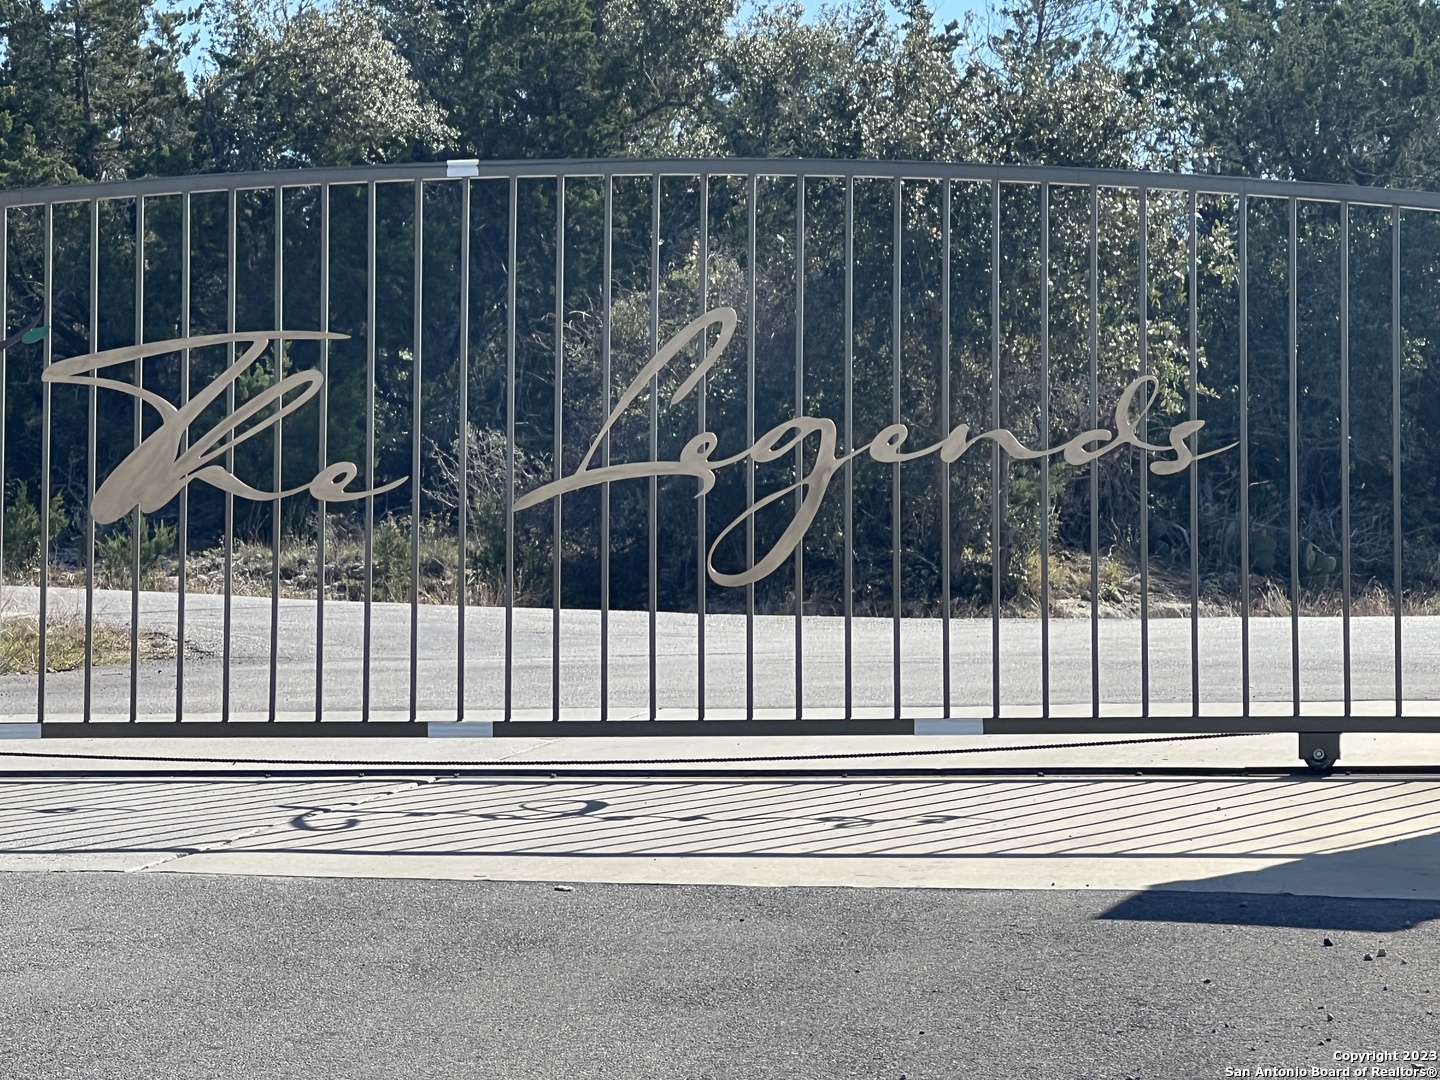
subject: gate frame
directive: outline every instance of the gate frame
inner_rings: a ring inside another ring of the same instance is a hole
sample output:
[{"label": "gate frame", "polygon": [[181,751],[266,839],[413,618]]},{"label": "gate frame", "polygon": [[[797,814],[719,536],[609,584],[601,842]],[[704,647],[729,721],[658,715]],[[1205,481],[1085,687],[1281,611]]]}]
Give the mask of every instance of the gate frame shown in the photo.
[{"label": "gate frame", "polygon": [[[584,160],[483,162],[472,160],[369,166],[330,167],[164,177],[0,191],[0,213],[7,227],[9,208],[43,206],[48,230],[56,204],[89,202],[94,209],[101,200],[135,199],[142,210],[144,198],[185,195],[185,228],[187,269],[189,250],[189,195],[222,192],[230,194],[232,231],[235,194],[240,191],[314,187],[327,194],[331,185],[368,185],[373,212],[375,184],[412,182],[417,188],[417,210],[423,210],[423,185],[430,181],[509,180],[511,184],[512,252],[513,248],[516,181],[523,179],[601,178],[607,181],[607,230],[609,223],[608,182],[619,176],[654,177],[657,185],[663,176],[695,177],[702,181],[702,202],[708,195],[708,178],[720,176],[747,176],[751,179],[753,232],[754,184],[759,177],[796,179],[803,194],[803,182],[811,178],[848,180],[847,192],[853,192],[853,180],[892,180],[898,188],[906,180],[944,182],[947,210],[952,182],[989,183],[997,194],[1004,183],[1039,186],[1046,208],[1051,186],[1134,190],[1140,196],[1142,268],[1146,229],[1143,215],[1146,195],[1152,191],[1189,193],[1192,216],[1197,194],[1238,197],[1240,206],[1241,324],[1241,379],[1244,386],[1248,321],[1245,305],[1246,229],[1249,198],[1287,199],[1290,211],[1290,267],[1293,286],[1295,266],[1296,207],[1299,200],[1339,204],[1345,228],[1342,278],[1346,283],[1342,301],[1342,360],[1344,408],[1348,408],[1348,368],[1344,367],[1348,348],[1348,228],[1350,207],[1360,205],[1390,209],[1394,223],[1394,273],[1399,274],[1399,215],[1402,210],[1440,211],[1440,193],[1392,190],[1372,187],[1255,179],[1220,175],[1159,173],[1142,171],[1030,166],[1004,166],[957,163],[775,159],[588,159]],[[89,721],[48,721],[44,719],[44,673],[42,660],[37,722],[0,724],[0,738],[218,737],[412,736],[447,737],[572,737],[604,735],[801,735],[846,734],[856,735],[949,734],[1063,735],[1113,733],[1298,733],[1300,757],[1313,768],[1329,768],[1338,759],[1340,734],[1382,732],[1440,733],[1440,718],[1404,715],[1404,699],[1401,690],[1401,611],[1397,601],[1395,616],[1396,701],[1395,716],[1358,716],[1349,714],[1348,602],[1346,608],[1346,715],[1301,715],[1298,694],[1292,716],[1249,715],[1248,634],[1241,654],[1245,666],[1243,716],[1164,715],[1118,716],[1097,715],[1069,717],[1000,717],[998,691],[995,717],[960,717],[947,708],[944,718],[904,717],[897,698],[895,716],[889,719],[702,719],[678,721],[654,718],[653,679],[651,720],[560,720],[559,715],[548,721],[508,720],[493,722],[463,720],[464,663],[459,664],[460,717],[452,721],[422,721],[414,701],[414,658],[412,649],[412,720],[321,721],[318,699],[316,722],[295,722],[272,719],[262,722],[223,720],[219,722],[182,720],[178,704],[176,721]],[[1394,302],[1397,316],[1393,325],[1397,385],[1393,449],[1399,450],[1398,352],[1400,346],[1399,291],[1396,287]],[[45,497],[41,503],[42,543],[48,559],[48,516],[43,509],[48,503],[48,425],[43,440]],[[1291,406],[1295,395],[1295,293],[1291,292]],[[50,312],[50,254],[53,249],[53,233],[47,231],[45,299],[47,325]],[[40,588],[42,659],[48,575],[42,574]],[[1242,575],[1245,600],[1241,622],[1249,618],[1249,575]],[[1395,514],[1398,523],[1401,472],[1396,468],[1394,482]],[[1190,248],[1192,296],[1196,261],[1193,227]],[[1293,491],[1296,441],[1292,424],[1290,443]],[[0,408],[4,401],[3,378],[5,354],[0,351]],[[1349,533],[1346,529],[1344,551],[1348,601]],[[182,573],[179,609],[183,636],[184,589]],[[1193,311],[1190,348],[1193,366],[1196,351]],[[1397,558],[1395,596],[1403,596]],[[272,691],[270,709],[274,717],[274,660],[272,655]],[[513,298],[515,274],[513,259],[508,274]],[[1248,529],[1242,524],[1241,545],[1248,548]],[[1246,450],[1242,396],[1242,459]],[[1348,460],[1348,440],[1342,439],[1342,461]],[[465,291],[468,297],[468,259],[464,259]],[[1042,244],[1048,252],[1049,229],[1043,229]],[[1397,552],[1403,536],[1396,527],[1394,541]],[[0,226],[0,241],[8,245],[7,229]],[[1148,613],[1142,608],[1142,635],[1148,624]],[[188,327],[188,274],[187,270],[185,316]],[[460,644],[463,651],[464,619],[460,619]],[[948,609],[946,605],[946,655],[948,659]],[[468,223],[469,183],[464,187]],[[1291,624],[1300,617],[1292,602]],[[1248,563],[1248,551],[1241,551],[1241,566]],[[0,252],[0,274],[4,268],[6,252]],[[1142,663],[1148,665],[1148,651],[1142,647]],[[701,641],[701,677],[703,686],[703,635]],[[1141,361],[1143,369],[1145,344],[1142,330]],[[799,239],[803,245],[803,203]],[[132,591],[138,592],[138,578],[132,577]],[[947,310],[949,293],[947,273],[945,291]],[[1296,532],[1291,529],[1291,545],[1297,543]],[[92,441],[91,488],[94,492]],[[328,287],[328,267],[321,292]],[[45,401],[47,420],[49,398],[47,385]],[[45,364],[50,364],[48,337]],[[87,627],[94,616],[87,610]],[[559,213],[563,214],[563,185]],[[1048,574],[1041,585],[1048,590]],[[1043,300],[1048,310],[1048,288]],[[3,464],[3,450],[0,446],[0,468]],[[1298,573],[1292,557],[1292,574]],[[132,686],[132,718],[135,708]],[[232,308],[234,280],[231,276]],[[468,246],[469,229],[463,242]],[[948,663],[945,678],[948,692]],[[1348,510],[1348,482],[1345,489]],[[1049,611],[1042,609],[1042,621]],[[947,215],[946,244],[949,238]],[[463,589],[460,604],[464,609]]]}]

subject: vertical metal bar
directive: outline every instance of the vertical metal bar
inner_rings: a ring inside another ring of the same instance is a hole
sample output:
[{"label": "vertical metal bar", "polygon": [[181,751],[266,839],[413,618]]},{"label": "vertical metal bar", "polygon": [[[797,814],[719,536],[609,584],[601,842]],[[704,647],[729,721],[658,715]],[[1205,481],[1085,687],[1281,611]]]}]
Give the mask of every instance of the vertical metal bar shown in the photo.
[{"label": "vertical metal bar", "polygon": [[[1099,664],[1099,600],[1098,593],[1099,561],[1099,514],[1098,491],[1099,459],[1090,463],[1089,478],[1089,506],[1091,579],[1090,586],[1091,611],[1090,628],[1090,653],[1093,715],[1099,719],[1101,703]],[[1098,187],[1093,184],[1090,188],[1089,279],[1089,326],[1090,348],[1089,364],[1090,394],[1090,429],[1097,429],[1099,395],[1098,372],[1098,228],[1099,209]]]},{"label": "vertical metal bar", "polygon": [[[952,188],[949,178],[942,180],[941,211],[942,215],[941,324],[941,439],[949,434],[951,413],[951,296]],[[949,461],[941,461],[941,518],[942,636],[942,695],[943,717],[950,718],[952,698],[951,673],[951,470]]]},{"label": "vertical metal bar", "polygon": [[[324,712],[325,598],[327,578],[326,534],[328,525],[328,506],[324,500],[319,500],[316,510],[317,520],[317,590],[315,668],[315,721],[322,722]],[[319,260],[320,282],[320,328],[323,333],[330,331],[330,255],[331,249],[330,184],[322,184],[319,191],[321,232]],[[320,344],[320,367],[322,379],[319,397],[318,450],[318,467],[323,471],[328,465],[328,439],[330,372],[330,341],[322,340]]]},{"label": "vertical metal bar", "polygon": [[[696,550],[695,554],[697,623],[697,719],[704,720],[706,711],[706,651],[705,620],[707,605],[706,565],[707,503],[705,494],[701,493],[696,499]],[[699,178],[699,259],[698,276],[700,313],[706,312],[708,301],[709,226],[709,175],[701,174]],[[697,390],[697,434],[703,433],[707,426],[707,378],[702,375]],[[708,328],[699,337],[699,363],[703,361],[709,341]]]},{"label": "vertical metal bar", "polygon": [[[555,290],[553,453],[553,479],[558,481],[563,474],[563,416],[564,334],[565,175],[556,174]],[[552,541],[552,719],[559,721],[561,705],[560,684],[562,563],[562,496],[558,495],[553,499]]]},{"label": "vertical metal bar", "polygon": [[[367,266],[366,418],[365,422],[366,488],[373,491],[375,484],[375,447],[376,365],[378,342],[377,309],[377,184],[373,180],[367,183],[367,218],[366,222]],[[361,720],[370,720],[371,690],[371,663],[373,639],[374,537],[375,498],[372,493],[365,498],[364,547],[365,576],[362,621],[362,673]]]},{"label": "vertical metal bar", "polygon": [[[1149,540],[1148,464],[1145,454],[1138,454],[1140,567],[1141,703],[1143,716],[1148,716],[1150,704],[1149,684]],[[1148,373],[1148,189],[1142,186],[1138,191],[1139,213],[1138,217],[1139,251],[1139,335],[1139,369],[1142,377]],[[1148,412],[1140,418],[1140,433],[1142,441],[1148,441]]]},{"label": "vertical metal bar", "polygon": [[[37,720],[43,723],[45,718],[48,621],[48,571],[49,567],[51,479],[50,475],[52,402],[51,384],[42,381],[40,441],[41,445],[39,575],[38,655],[37,666]],[[53,293],[54,203],[48,202],[44,206],[43,299],[43,322],[47,329],[42,341],[42,366],[47,369],[52,361],[53,339]]]},{"label": "vertical metal bar", "polygon": [[[8,309],[8,229],[9,207],[0,207],[0,341],[9,336]],[[0,503],[3,503],[5,488],[5,462],[8,368],[8,349],[0,349]],[[5,607],[4,600],[4,514],[0,511],[0,625],[3,625]],[[87,609],[87,627],[90,623],[89,613]],[[88,708],[85,715],[88,721],[89,712]]]},{"label": "vertical metal bar", "polygon": [[[283,488],[283,471],[282,420],[277,419],[272,428],[272,490],[276,493],[271,501],[272,547],[272,562],[268,718],[271,723],[276,720],[278,692],[279,601],[282,536],[282,500],[279,493]],[[273,317],[276,334],[283,331],[285,323],[284,299],[284,188],[278,183],[274,190]],[[285,350],[283,337],[276,336],[273,346],[273,385],[277,387],[282,383]],[[280,411],[281,404],[277,399],[276,412]]]},{"label": "vertical metal bar", "polygon": [[[805,176],[799,175],[796,179],[796,304],[795,373],[795,415],[799,417],[806,414],[804,382],[804,314],[806,263],[805,232]],[[804,598],[804,546],[803,538],[794,551],[795,659],[795,716],[797,720],[803,717],[803,620]],[[797,438],[795,448],[795,475],[797,484],[804,475],[804,439]],[[797,515],[803,502],[804,488],[797,486],[795,493]]]},{"label": "vertical metal bar", "polygon": [[1250,713],[1250,659],[1249,636],[1250,596],[1249,503],[1249,428],[1248,405],[1249,362],[1248,351],[1248,194],[1242,193],[1239,200],[1238,220],[1239,246],[1238,256],[1239,316],[1240,321],[1238,406],[1240,443],[1239,450],[1240,577],[1241,581],[1241,651],[1242,715],[1248,717]]},{"label": "vertical metal bar", "polygon": [[514,513],[515,485],[516,391],[517,302],[518,202],[518,179],[512,175],[509,183],[508,204],[507,275],[507,301],[506,448],[505,578],[506,582],[505,622],[504,720],[509,721],[513,716],[515,570],[514,564],[515,544]]},{"label": "vertical metal bar", "polygon": [[[992,671],[992,705],[994,718],[999,718],[1001,713],[1001,624],[1003,549],[1001,492],[1001,473],[1004,463],[999,445],[992,443]],[[1001,372],[1000,313],[1001,300],[1000,231],[1001,218],[1000,181],[992,181],[991,292],[992,383],[991,394],[991,425],[994,430],[1001,428],[1000,376]]]},{"label": "vertical metal bar", "polygon": [[[903,344],[901,317],[903,258],[903,181],[897,178],[893,183],[892,208],[892,334],[891,353],[892,380],[891,424],[899,424],[901,409],[901,355]],[[899,719],[902,709],[901,627],[902,594],[901,589],[902,562],[901,557],[901,492],[900,465],[898,461],[891,465],[892,599],[892,682],[894,718]]]},{"label": "vertical metal bar", "polygon": [[[648,588],[648,660],[649,716],[652,720],[658,717],[657,629],[658,593],[658,478],[653,475],[649,478],[647,532]],[[654,357],[659,348],[661,177],[657,172],[653,177],[652,191],[650,344],[650,355]],[[649,395],[649,461],[658,461],[658,409],[659,383],[658,374],[652,376]]]},{"label": "vertical metal bar", "polygon": [[[178,510],[179,554],[177,574],[176,697],[176,722],[183,720],[185,693],[184,687],[185,669],[187,565],[188,557],[188,484],[180,488]],[[181,251],[181,337],[188,338],[191,332],[191,193],[182,194]],[[191,351],[187,348],[181,352],[180,391],[182,406],[189,402]],[[183,452],[189,448],[189,428],[181,432],[179,449]]]},{"label": "vertical metal bar", "polygon": [[1402,630],[1403,594],[1402,567],[1403,543],[1402,520],[1401,369],[1402,334],[1401,327],[1401,210],[1398,206],[1392,208],[1391,325],[1392,407],[1391,453],[1392,465],[1392,558],[1394,609],[1394,664],[1396,717],[1404,715]]},{"label": "vertical metal bar", "polygon": [[1298,253],[1298,201],[1292,196],[1288,201],[1288,429],[1288,471],[1291,659],[1292,663],[1292,714],[1299,717],[1301,710],[1299,615],[1300,600],[1299,551],[1298,377],[1297,273]]},{"label": "vertical metal bar", "polygon": [[1342,565],[1342,651],[1344,715],[1348,717],[1352,711],[1351,609],[1352,592],[1350,421],[1350,204],[1347,200],[1340,205],[1341,253],[1340,274],[1340,396],[1341,422],[1340,445]]},{"label": "vertical metal bar", "polygon": [[[138,502],[133,511],[131,530],[131,563],[130,676],[129,699],[130,720],[133,724],[138,719],[139,645],[139,589],[141,544],[146,526]],[[144,261],[145,199],[143,195],[135,198],[136,216],[135,222],[134,305],[134,336],[136,346],[144,343]],[[141,399],[137,395],[133,407],[133,427],[134,443],[138,448],[143,438],[143,420]],[[144,359],[138,357],[135,363],[135,384],[138,389],[144,386]]]},{"label": "vertical metal bar", "polygon": [[[601,378],[603,390],[602,415],[608,417],[611,411],[612,382],[611,363],[612,334],[613,214],[613,174],[606,174],[604,181],[603,207],[602,300],[603,328],[601,343]],[[600,583],[601,619],[600,646],[600,719],[605,722],[609,717],[609,641],[611,526],[610,483],[606,482],[601,489],[600,523],[601,539]],[[610,465],[611,439],[607,428],[601,450],[603,468]]]},{"label": "vertical metal bar", "polygon": [[470,324],[470,272],[472,213],[472,185],[469,178],[461,178],[460,292],[458,370],[459,394],[459,444],[460,480],[457,513],[457,648],[456,720],[463,720],[465,715],[466,650],[468,505],[468,421],[469,413],[468,400]]},{"label": "vertical metal bar", "polygon": [[[853,657],[854,540],[853,460],[850,456],[854,447],[853,415],[854,407],[854,175],[846,177],[845,200],[844,363],[844,451],[846,456],[844,498],[843,577],[845,719],[853,719],[854,664]],[[753,445],[753,428],[748,434]],[[753,565],[753,551],[749,561]]]},{"label": "vertical metal bar", "polygon": [[[97,429],[98,419],[96,386],[87,387],[86,499],[83,511],[85,523],[85,581],[86,597],[83,705],[83,722],[90,722],[93,705],[93,682],[95,531],[91,512],[96,484]],[[90,202],[90,253],[88,345],[91,352],[99,352],[99,251],[100,247],[99,198]],[[0,491],[3,491],[3,469],[0,469]],[[3,333],[3,321],[0,321],[0,333]],[[0,554],[0,566],[4,555]]]},{"label": "vertical metal bar", "polygon": [[[1051,267],[1050,244],[1051,190],[1049,183],[1041,183],[1040,240],[1041,277],[1040,408],[1040,446],[1050,447],[1050,335]],[[1049,563],[1050,559],[1049,518],[1051,501],[1050,492],[1050,465],[1048,456],[1040,458],[1041,498],[1040,531],[1041,587],[1041,658],[1042,716],[1050,717],[1051,683],[1049,666],[1050,648],[1050,632],[1049,619],[1050,597]]]},{"label": "vertical metal bar", "polygon": [[423,391],[423,291],[424,265],[424,181],[416,179],[414,188],[412,252],[413,256],[412,365],[411,514],[411,601],[409,673],[410,680],[409,713],[411,721],[418,721],[418,613],[420,582],[419,540],[423,485],[421,470],[421,447]]},{"label": "vertical metal bar", "polygon": [[[756,438],[756,419],[757,241],[758,174],[751,174],[749,181],[748,225],[747,230],[748,282],[746,420],[747,445],[753,446]],[[753,719],[755,708],[755,661],[754,640],[755,618],[755,586],[753,581],[746,583],[746,719]],[[755,463],[752,455],[746,455],[746,492],[747,508],[753,507],[755,499]],[[753,567],[755,560],[755,540],[754,517],[751,513],[746,520],[746,567]]]},{"label": "vertical metal bar", "polygon": [[[1189,373],[1188,420],[1198,419],[1198,211],[1196,194],[1192,189],[1188,198],[1188,297],[1189,319],[1188,353]],[[1192,715],[1200,716],[1199,659],[1199,556],[1198,471],[1193,464],[1189,470],[1189,547],[1191,587],[1191,679]],[[1197,437],[1192,435],[1190,441],[1191,454],[1198,453]]]},{"label": "vertical metal bar", "polygon": [[[221,722],[228,722],[230,717],[232,637],[232,607],[234,532],[234,494],[228,491],[224,495],[224,569],[223,598]],[[226,333],[235,333],[237,321],[237,237],[238,200],[236,188],[231,187],[227,193],[227,252],[226,256],[227,304]],[[236,407],[235,385],[232,379],[226,387],[226,416],[234,414]],[[228,440],[225,455],[226,471],[234,474],[234,457],[233,440]],[[234,341],[227,343],[227,368],[236,362]]]}]

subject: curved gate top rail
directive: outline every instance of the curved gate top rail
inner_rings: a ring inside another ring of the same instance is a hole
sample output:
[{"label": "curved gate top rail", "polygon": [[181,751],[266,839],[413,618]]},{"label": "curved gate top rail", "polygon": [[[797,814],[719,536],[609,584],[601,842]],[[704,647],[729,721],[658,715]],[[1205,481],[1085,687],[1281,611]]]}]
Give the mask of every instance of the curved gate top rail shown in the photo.
[{"label": "curved gate top rail", "polygon": [[775,158],[443,162],[164,177],[0,191],[0,625],[37,636],[32,672],[0,678],[0,734],[532,734],[781,733],[1293,731],[1310,760],[1333,763],[1341,730],[1440,731],[1440,471],[1440,214],[1440,193],[1193,174],[950,163]]},{"label": "curved gate top rail", "polygon": [[910,180],[947,180],[964,182],[1141,188],[1263,198],[1285,198],[1440,211],[1440,193],[1367,186],[1252,178],[1208,173],[1177,173],[1093,168],[876,160],[742,158],[585,159],[490,161],[468,159],[439,162],[303,168],[146,178],[0,190],[0,207],[30,206],[115,198],[150,197],[283,187],[304,187],[327,184],[396,183],[466,178],[485,179],[629,176],[744,176]]}]

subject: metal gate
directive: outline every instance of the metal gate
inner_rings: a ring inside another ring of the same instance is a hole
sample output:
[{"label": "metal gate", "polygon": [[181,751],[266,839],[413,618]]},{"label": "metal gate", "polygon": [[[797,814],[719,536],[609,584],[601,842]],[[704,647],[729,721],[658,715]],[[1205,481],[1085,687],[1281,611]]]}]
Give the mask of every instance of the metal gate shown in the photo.
[{"label": "metal gate", "polygon": [[1437,195],[1201,176],[917,163],[750,160],[449,163],[150,179],[0,193],[2,528],[0,735],[358,735],[681,734],[1439,730],[1440,448],[1427,421],[1440,402]]}]

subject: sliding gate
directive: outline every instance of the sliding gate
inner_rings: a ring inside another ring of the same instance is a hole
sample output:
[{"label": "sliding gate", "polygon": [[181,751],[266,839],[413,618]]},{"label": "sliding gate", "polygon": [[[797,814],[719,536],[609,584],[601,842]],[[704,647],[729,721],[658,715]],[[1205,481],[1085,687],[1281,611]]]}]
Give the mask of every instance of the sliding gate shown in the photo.
[{"label": "sliding gate", "polygon": [[263,734],[800,733],[1440,730],[1440,427],[1439,195],[1198,176],[937,164],[711,160],[435,164],[205,176],[0,192],[3,337],[0,734]]}]

